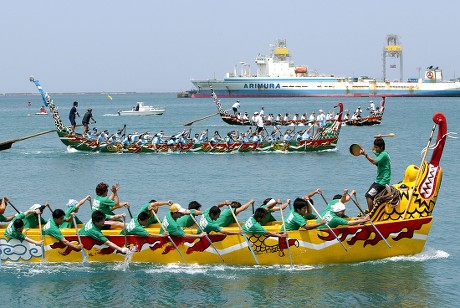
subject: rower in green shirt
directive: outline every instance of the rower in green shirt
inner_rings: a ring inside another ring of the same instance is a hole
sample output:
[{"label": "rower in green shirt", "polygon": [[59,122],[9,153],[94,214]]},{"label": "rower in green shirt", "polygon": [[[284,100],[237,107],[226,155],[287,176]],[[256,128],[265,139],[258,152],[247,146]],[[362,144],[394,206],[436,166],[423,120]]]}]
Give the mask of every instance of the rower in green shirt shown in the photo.
[{"label": "rower in green shirt", "polygon": [[33,211],[33,212],[25,216],[23,220],[24,222],[24,228],[35,228],[39,225],[38,220],[39,215],[38,214],[38,213],[34,211],[38,208],[40,216],[41,224],[45,224],[46,220],[41,216],[48,203],[43,204],[45,205],[35,204],[29,209]]},{"label": "rower in green shirt", "polygon": [[[281,199],[276,200],[272,198],[268,198],[266,199],[265,199],[261,207],[267,209],[268,213],[265,219],[261,224],[261,225],[265,225],[269,223],[270,222],[276,221],[276,219],[272,214],[273,212],[278,211],[281,209],[285,209],[289,204],[291,199],[287,199],[285,203],[283,204]],[[277,206],[275,205],[279,204],[282,206]]]},{"label": "rower in green shirt", "polygon": [[38,245],[42,245],[44,241],[36,241],[30,238],[23,234],[24,227],[24,223],[23,220],[26,216],[27,215],[34,214],[34,213],[38,215],[39,211],[40,213],[40,208],[34,210],[30,209],[24,213],[20,213],[14,216],[7,228],[5,229],[4,234],[8,239],[16,239],[22,241],[26,240],[24,241]]},{"label": "rower in green shirt", "polygon": [[268,231],[264,228],[262,226],[260,223],[265,220],[267,215],[268,215],[268,211],[266,209],[262,208],[257,208],[254,213],[246,222],[242,227],[242,228],[246,234],[255,234],[264,235],[268,237],[281,237],[285,238],[287,234],[283,233],[273,232]]},{"label": "rower in green shirt", "polygon": [[171,205],[174,203],[170,200],[166,201],[157,201],[153,199],[143,205],[142,205],[137,216],[139,216],[140,213],[144,212],[148,214],[149,218],[147,223],[144,227],[148,227],[153,224],[158,223],[156,219],[155,215],[152,214],[152,210],[156,213],[158,213],[158,207],[164,205]]},{"label": "rower in green shirt", "polygon": [[57,240],[61,242],[65,245],[79,251],[84,247],[80,244],[74,244],[70,242],[63,236],[59,227],[64,222],[65,212],[61,209],[55,209],[52,214],[52,216],[44,226],[42,231],[44,235],[48,235],[53,237]]},{"label": "rower in green shirt", "polygon": [[[79,234],[84,236],[88,236],[114,249],[124,254],[128,253],[129,249],[126,247],[122,248],[110,241],[105,236],[102,232],[103,227],[104,229],[105,219],[106,215],[100,210],[96,210],[92,212],[91,218],[79,232]],[[124,217],[126,216],[123,212],[120,217]]]},{"label": "rower in green shirt", "polygon": [[188,210],[190,211],[190,215],[184,215],[181,217],[177,219],[177,223],[182,227],[184,228],[193,226],[195,223],[192,217],[192,216],[195,217],[203,214],[204,213],[200,210],[202,206],[199,202],[195,201],[191,201],[188,206]]},{"label": "rower in green shirt", "polygon": [[87,201],[91,201],[91,197],[92,196],[88,195],[87,196],[79,201],[72,199],[69,200],[67,204],[67,209],[65,210],[65,214],[63,223],[58,227],[61,228],[74,228],[73,219],[73,215],[75,218],[75,220],[77,224],[83,224],[83,223],[79,218],[74,215],[71,214],[74,213],[78,213],[80,207]]},{"label": "rower in green shirt", "polygon": [[170,235],[178,237],[191,238],[199,238],[203,237],[207,234],[203,232],[199,234],[189,234],[185,233],[181,226],[177,223],[177,219],[185,215],[191,214],[190,212],[179,205],[179,204],[175,203],[170,206],[170,211],[166,215],[162,222],[162,225],[160,229],[160,233],[162,234],[166,231],[162,227],[166,228],[166,230]]},{"label": "rower in green shirt", "polygon": [[[293,205],[293,208],[290,213],[287,217],[285,223],[286,231],[298,230],[301,228],[308,230],[316,228],[321,225],[325,223],[324,219],[319,221],[315,224],[307,224],[305,217],[309,208],[308,201],[303,198],[296,198]],[[281,227],[281,230],[284,230],[284,227]]]},{"label": "rower in green shirt", "polygon": [[238,234],[242,234],[243,232],[242,230],[234,231],[230,231],[222,229],[222,228],[217,222],[218,219],[221,213],[221,210],[218,206],[214,206],[209,209],[205,210],[205,211],[199,223],[198,233],[204,232],[208,233],[212,232],[216,232],[227,235]]},{"label": "rower in green shirt", "polygon": [[152,234],[150,233],[145,229],[148,223],[150,217],[149,216],[146,212],[140,212],[137,216],[132,219],[126,226],[126,228],[122,230],[120,234],[124,235],[126,230],[126,235],[133,235],[149,237],[167,237],[170,233],[166,232],[162,234]]},{"label": "rower in green shirt", "polygon": [[250,201],[243,205],[242,206],[240,202],[236,201],[229,202],[227,199],[224,204],[220,205],[222,206],[230,204],[232,210],[228,209],[223,210],[217,220],[217,224],[222,227],[225,227],[233,223],[235,223],[235,220],[231,211],[233,211],[235,215],[237,215],[247,209],[250,205],[254,203],[254,199],[251,199]]}]

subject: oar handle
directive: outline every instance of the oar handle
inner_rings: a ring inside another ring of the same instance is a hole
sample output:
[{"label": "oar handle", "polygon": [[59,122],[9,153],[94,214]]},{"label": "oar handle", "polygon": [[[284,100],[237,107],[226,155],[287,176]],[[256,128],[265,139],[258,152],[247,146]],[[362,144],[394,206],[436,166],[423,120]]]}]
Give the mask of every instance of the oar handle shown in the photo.
[{"label": "oar handle", "polygon": [[[208,241],[213,248],[219,256],[221,258],[222,262],[225,262],[223,258],[217,249],[214,244],[211,240],[206,232],[205,232],[205,236]],[[202,230],[200,231],[204,232],[204,230],[201,229],[196,219],[193,215],[194,214],[190,214],[190,216],[195,223],[198,227],[198,230]]]},{"label": "oar handle", "polygon": [[292,255],[291,253],[289,245],[289,241],[288,240],[286,227],[284,215],[282,205],[280,207],[280,212],[282,220],[283,227],[284,231],[286,234],[286,244],[290,260],[290,264],[292,268],[293,265]]},{"label": "oar handle", "polygon": [[[328,228],[332,233],[337,240],[345,250],[346,252],[347,250],[347,249],[342,242],[335,233],[332,229],[327,222],[325,223]],[[313,205],[309,200],[306,200],[307,202],[315,212],[316,214],[319,218],[320,220],[324,219],[322,217]]]},{"label": "oar handle", "polygon": [[[389,248],[391,248],[391,246],[372,221],[373,220],[369,220],[370,224],[372,225],[375,230],[384,241]],[[358,208],[362,214],[363,215],[365,215],[365,213],[360,206],[359,202],[355,193],[355,199],[353,199],[351,195],[347,193],[350,198]]]},{"label": "oar handle", "polygon": [[19,214],[20,212],[8,199],[7,203],[8,201],[8,204],[12,206],[15,211]]},{"label": "oar handle", "polygon": [[87,257],[86,253],[84,249],[83,243],[82,243],[78,228],[78,225],[77,225],[75,216],[72,215],[72,217],[75,229],[79,244],[81,245],[82,259],[83,262],[85,262],[87,261]]},{"label": "oar handle", "polygon": [[[182,259],[184,263],[184,264],[188,265],[187,260],[186,262],[185,258],[181,252],[176,244],[175,244],[170,235],[168,235],[168,240],[170,241],[177,251]],[[160,225],[164,232],[167,232],[167,229],[166,229],[153,209],[151,211]]]},{"label": "oar handle", "polygon": [[42,241],[41,246],[40,244],[42,251],[42,255],[41,259],[43,263],[45,255],[44,244],[44,240],[42,228],[41,221],[41,215],[42,214],[38,213],[38,220],[40,236],[40,241]]},{"label": "oar handle", "polygon": [[243,233],[242,234],[248,246],[249,250],[250,250],[257,265],[259,265],[259,262],[257,257],[251,245],[250,244],[249,240],[244,232],[244,230],[242,228],[238,221],[236,216],[232,209],[231,205],[228,205],[229,209],[233,216],[236,223],[239,228],[239,230],[243,231]]}]

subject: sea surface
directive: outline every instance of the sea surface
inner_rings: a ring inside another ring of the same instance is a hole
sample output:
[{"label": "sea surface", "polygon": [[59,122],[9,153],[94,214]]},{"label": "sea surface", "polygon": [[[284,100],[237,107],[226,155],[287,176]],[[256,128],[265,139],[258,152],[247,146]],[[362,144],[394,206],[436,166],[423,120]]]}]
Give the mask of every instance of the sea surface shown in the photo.
[{"label": "sea surface", "polygon": [[[460,278],[460,243],[457,236],[458,222],[458,180],[460,143],[458,139],[448,138],[441,161],[444,176],[434,215],[434,224],[422,254],[360,263],[322,266],[253,266],[158,264],[101,263],[81,264],[19,264],[3,262],[0,271],[1,307],[53,307],[64,305],[75,307],[173,307],[267,307],[291,306],[306,307],[360,306],[393,307],[449,307],[458,305]],[[449,132],[460,132],[459,109],[460,98],[388,98],[382,125],[370,127],[343,127],[337,149],[333,151],[315,153],[155,154],[105,154],[68,151],[54,132],[14,143],[11,149],[0,152],[1,166],[0,195],[7,196],[18,209],[25,210],[33,204],[48,201],[53,208],[64,208],[69,198],[80,199],[89,194],[95,196],[95,186],[102,181],[111,184],[120,183],[120,200],[130,202],[134,214],[149,199],[172,200],[186,207],[191,200],[200,201],[205,209],[223,200],[238,200],[243,203],[253,198],[259,206],[266,197],[294,199],[318,188],[322,189],[327,199],[347,188],[357,190],[361,203],[365,202],[364,193],[375,178],[376,168],[364,158],[351,156],[348,149],[352,143],[359,143],[370,153],[374,135],[394,133],[394,137],[386,138],[386,146],[392,160],[392,183],[402,180],[405,169],[410,164],[419,165],[433,126],[432,117],[436,111],[443,112],[447,118]],[[155,132],[164,130],[167,135],[182,131],[184,123],[218,112],[211,99],[179,99],[172,93],[159,94],[111,94],[112,100],[101,94],[51,94],[65,124],[69,124],[68,113],[74,100],[78,101],[80,117],[91,106],[97,123],[91,126],[113,132],[127,124],[127,132]],[[27,136],[54,128],[52,117],[35,115],[42,104],[39,95],[0,95],[0,142]],[[252,113],[264,107],[266,113],[310,113],[319,109],[332,110],[337,101],[343,101],[345,109],[354,110],[360,105],[364,110],[369,104],[369,98],[241,98],[241,111]],[[164,106],[167,112],[161,116],[119,117],[116,111],[130,109],[138,101],[144,101],[147,105]],[[208,127],[210,132],[218,131],[222,135],[234,128],[246,131],[247,127],[230,127],[216,116],[195,123],[191,128],[193,135]],[[89,219],[89,207],[83,206],[79,216],[85,221]],[[348,216],[357,216],[358,210],[350,202],[347,207]],[[222,105],[228,110],[235,101],[231,99],[222,99]],[[316,206],[322,210],[325,205],[321,198],[314,197]],[[242,221],[249,217],[250,209],[238,217]],[[52,92],[52,88],[43,83],[44,89]],[[12,214],[14,210],[8,206],[6,214]],[[160,217],[164,216],[166,209],[160,209]],[[37,90],[31,83],[31,93]]]}]

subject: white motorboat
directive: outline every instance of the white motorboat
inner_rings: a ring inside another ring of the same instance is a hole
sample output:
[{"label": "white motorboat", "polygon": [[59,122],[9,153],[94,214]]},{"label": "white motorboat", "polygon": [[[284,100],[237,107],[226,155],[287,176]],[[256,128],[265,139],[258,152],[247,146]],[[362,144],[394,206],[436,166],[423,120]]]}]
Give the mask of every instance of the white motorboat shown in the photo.
[{"label": "white motorboat", "polygon": [[166,108],[162,107],[157,107],[145,105],[144,102],[137,102],[135,107],[134,105],[131,110],[119,110],[118,113],[120,116],[131,115],[160,115],[164,113]]}]

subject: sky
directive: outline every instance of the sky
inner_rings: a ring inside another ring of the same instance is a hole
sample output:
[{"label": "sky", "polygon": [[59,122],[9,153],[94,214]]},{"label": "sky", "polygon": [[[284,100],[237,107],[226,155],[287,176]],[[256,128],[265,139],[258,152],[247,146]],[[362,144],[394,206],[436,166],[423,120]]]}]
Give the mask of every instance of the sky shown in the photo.
[{"label": "sky", "polygon": [[[388,34],[398,35],[403,49],[403,79],[418,77],[418,69],[433,65],[443,69],[444,79],[460,78],[460,41],[458,37],[460,1],[445,0],[431,1],[424,0],[348,1],[313,1],[233,0],[229,1],[207,0],[162,1],[148,0],[88,0],[70,1],[44,0],[36,1],[2,1],[0,23],[0,93],[32,93],[36,91],[28,80],[33,75],[50,92],[173,92],[193,89],[190,79],[222,78],[240,62],[253,63],[258,54],[269,55],[269,45],[280,39],[286,39],[290,53],[296,65],[307,65],[310,71],[339,76],[359,76],[364,75],[381,79],[383,74],[382,53]],[[387,77],[399,80],[399,69],[387,69]],[[399,64],[399,59],[387,59],[387,64]]]}]

